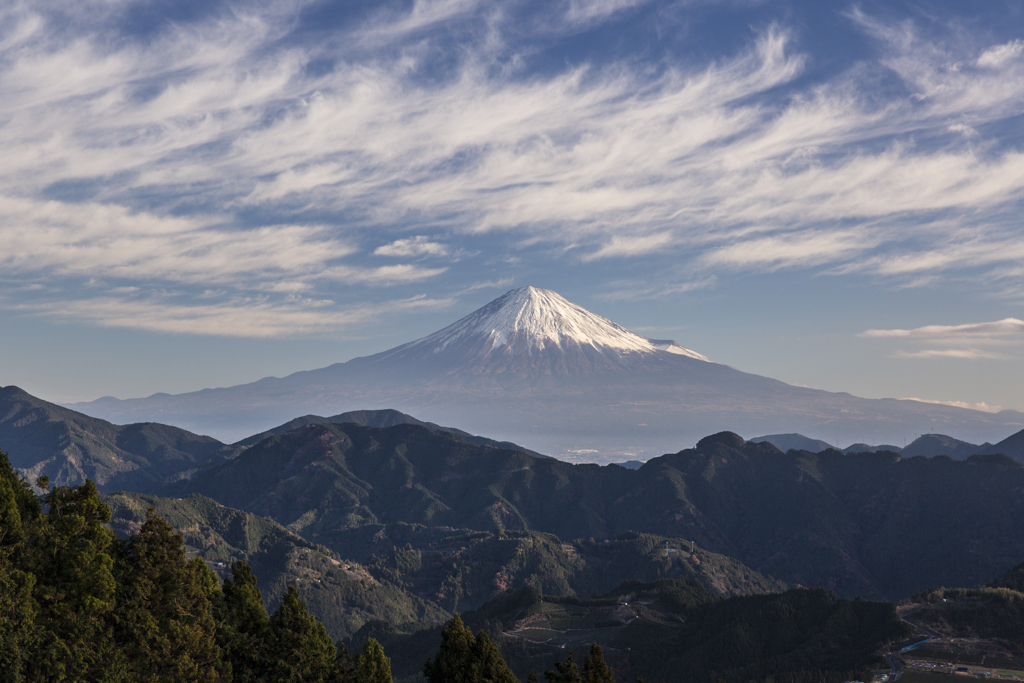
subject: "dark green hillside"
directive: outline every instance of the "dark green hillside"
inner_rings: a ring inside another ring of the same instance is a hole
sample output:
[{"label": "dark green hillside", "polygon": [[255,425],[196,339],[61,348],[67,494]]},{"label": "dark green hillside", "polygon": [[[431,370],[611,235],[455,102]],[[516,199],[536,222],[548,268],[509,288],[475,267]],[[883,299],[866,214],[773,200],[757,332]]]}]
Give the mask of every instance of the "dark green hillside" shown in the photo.
[{"label": "dark green hillside", "polygon": [[1008,455],[1024,462],[1024,430],[1022,430],[991,446],[982,451],[985,453],[1000,453]]},{"label": "dark green hillside", "polygon": [[267,518],[229,508],[199,494],[176,500],[141,494],[117,493],[103,497],[112,510],[112,527],[122,536],[138,531],[150,505],[183,534],[190,551],[200,556],[222,576],[234,561],[243,560],[257,572],[269,608],[275,609],[288,583],[295,583],[303,600],[335,637],[347,636],[371,618],[390,622],[441,621],[452,611],[473,609],[507,588],[532,585],[552,595],[601,594],[626,581],[686,577],[703,586],[712,595],[724,596],[785,590],[784,584],[764,577],[732,559],[697,548],[693,552],[680,540],[633,533],[611,540],[564,543],[553,535],[536,532],[490,532],[407,525],[368,525],[325,539],[339,554],[312,543]]},{"label": "dark green hillside", "polygon": [[474,609],[499,591],[530,585],[550,595],[600,595],[628,580],[652,581],[683,576],[702,585],[711,595],[722,596],[783,591],[787,586],[757,573],[733,559],[697,548],[691,553],[689,543],[646,534],[630,533],[613,539],[564,542],[550,534],[522,531],[487,532],[404,525],[381,526],[357,531],[366,538],[376,529],[369,544],[354,542],[356,534],[335,536],[331,545],[364,560],[367,569],[377,578],[405,587],[453,612]]},{"label": "dark green hillside", "polygon": [[38,475],[47,475],[54,485],[78,485],[91,478],[102,490],[128,489],[150,491],[169,480],[219,461],[217,457],[224,445],[212,438],[198,435],[173,427],[152,423],[144,423],[121,426],[88,416],[39,399],[14,386],[0,388],[0,444],[8,453],[12,465],[33,481]]},{"label": "dark green hillside", "polygon": [[606,498],[626,492],[626,480],[606,476],[607,469],[592,465],[576,466],[548,458],[536,458],[522,452],[472,445],[459,437],[408,424],[379,429],[350,424],[312,425],[263,440],[232,461],[203,472],[167,491],[169,496],[188,491],[210,496],[225,504],[270,517],[306,536],[318,536],[334,530],[369,523],[414,523],[486,530],[511,529],[544,529],[565,538],[608,535],[609,527],[602,514]]},{"label": "dark green hillside", "polygon": [[422,421],[410,415],[391,409],[350,411],[329,417],[313,415],[301,416],[270,430],[251,436],[236,443],[232,446],[244,448],[255,444],[270,436],[284,434],[298,428],[313,424],[352,423],[372,427],[382,428],[400,425],[414,425],[424,427],[431,431],[454,435],[472,444],[519,451],[538,457],[548,457],[510,442],[498,441],[453,428]]},{"label": "dark green hillside", "polygon": [[797,433],[788,433],[786,434],[775,434],[752,438],[750,441],[755,443],[768,442],[785,452],[789,450],[805,450],[811,452],[819,452],[833,447],[832,445],[824,441],[817,439],[813,439]]},{"label": "dark green hillside", "polygon": [[203,558],[218,574],[227,575],[232,563],[240,560],[249,564],[260,579],[259,584],[268,609],[272,611],[279,606],[288,584],[294,584],[309,609],[325,626],[333,638],[348,637],[370,619],[382,619],[394,623],[413,621],[442,621],[450,615],[435,606],[388,583],[381,583],[358,564],[344,559],[324,547],[310,543],[272,520],[225,507],[210,499],[195,495],[177,500],[139,494],[117,493],[103,497],[112,510],[112,528],[123,536],[137,532],[146,519],[146,511],[150,506],[184,536],[188,551]]},{"label": "dark green hillside", "polygon": [[[947,671],[962,666],[1014,670],[1013,676],[1024,676],[1024,562],[986,586],[977,588],[931,588],[916,594],[899,606],[902,616],[931,637],[930,641],[904,657],[915,670]],[[913,660],[932,663],[924,666],[914,666]]]},{"label": "dark green hillside", "polygon": [[637,529],[657,529],[663,534],[686,537],[691,534],[700,544],[736,558],[756,570],[793,583],[825,587],[849,596],[901,598],[928,584],[970,586],[991,580],[1024,557],[1024,538],[1017,532],[1024,522],[1024,466],[1008,457],[975,456],[960,462],[945,458],[904,458],[892,453],[843,455],[836,451],[782,453],[720,435],[702,440],[695,449],[653,460],[640,472],[647,475],[641,489],[649,499],[672,501],[665,505],[629,505],[615,511],[617,518]]},{"label": "dark green hillside", "polygon": [[965,459],[970,456],[984,451],[991,444],[977,445],[966,442],[941,434],[926,434],[919,437],[905,447],[900,453],[905,457],[922,456],[931,457],[943,455],[959,460]]},{"label": "dark green hillside", "polygon": [[1024,558],[1024,538],[1018,532],[1024,522],[1024,464],[1003,456],[973,456],[961,462],[946,458],[902,458],[895,453],[781,452],[769,443],[752,444],[729,432],[707,437],[694,448],[650,460],[639,470],[571,464],[514,451],[474,446],[456,437],[409,424],[382,429],[345,424],[308,426],[264,440],[230,462],[201,473],[168,491],[208,495],[227,505],[272,518],[308,538],[324,541],[366,524],[416,524],[488,531],[527,530],[551,533],[563,538],[612,539],[630,530],[693,541],[701,548],[733,557],[759,572],[793,584],[825,587],[847,596],[901,598],[927,585],[974,586],[991,580]]},{"label": "dark green hillside", "polygon": [[[508,592],[462,617],[470,629],[488,629],[516,674],[523,679],[529,670],[549,670],[571,652],[580,663],[593,642],[601,644],[608,662],[619,681],[646,680],[712,682],[720,678],[737,683],[770,679],[803,682],[870,680],[871,670],[886,668],[881,656],[892,643],[905,637],[909,629],[898,620],[892,604],[838,599],[824,590],[791,590],[784,593],[723,599],[714,597],[698,584],[677,579],[652,583],[629,582],[600,598],[581,599],[546,596],[531,588]],[[378,622],[368,625],[351,640],[354,647],[370,636],[382,642],[392,655],[396,679],[413,680],[424,658],[439,648],[440,628],[394,628]]]},{"label": "dark green hillside", "polygon": [[1007,588],[1024,594],[1024,562],[1015,566],[1003,575],[999,577],[989,584],[989,587],[996,588]]},{"label": "dark green hillside", "polygon": [[198,471],[230,460],[246,448],[270,436],[282,434],[305,425],[344,422],[383,427],[405,424],[419,425],[436,432],[448,434],[476,445],[520,451],[539,458],[547,457],[507,442],[501,442],[420,420],[395,410],[354,411],[327,418],[311,415],[298,418],[276,428],[227,446],[216,439],[158,423],[117,425],[39,399],[14,386],[0,388],[0,445],[7,449],[12,464],[31,480],[43,473],[56,485],[78,485],[91,478],[103,491],[124,490],[152,492],[175,481],[188,478]]}]

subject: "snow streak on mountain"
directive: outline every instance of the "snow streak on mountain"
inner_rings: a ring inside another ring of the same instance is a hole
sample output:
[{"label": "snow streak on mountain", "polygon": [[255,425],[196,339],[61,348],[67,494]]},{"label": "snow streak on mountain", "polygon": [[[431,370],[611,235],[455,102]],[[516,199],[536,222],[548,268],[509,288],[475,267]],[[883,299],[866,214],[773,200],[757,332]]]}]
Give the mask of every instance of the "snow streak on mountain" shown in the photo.
[{"label": "snow streak on mountain", "polygon": [[509,292],[453,324],[424,338],[371,357],[376,362],[414,361],[427,363],[446,356],[448,362],[475,373],[513,372],[526,373],[533,371],[556,374],[581,374],[612,369],[630,370],[639,362],[668,353],[687,356],[705,362],[709,359],[670,340],[648,340],[567,300],[554,291],[532,287],[523,287]]}]

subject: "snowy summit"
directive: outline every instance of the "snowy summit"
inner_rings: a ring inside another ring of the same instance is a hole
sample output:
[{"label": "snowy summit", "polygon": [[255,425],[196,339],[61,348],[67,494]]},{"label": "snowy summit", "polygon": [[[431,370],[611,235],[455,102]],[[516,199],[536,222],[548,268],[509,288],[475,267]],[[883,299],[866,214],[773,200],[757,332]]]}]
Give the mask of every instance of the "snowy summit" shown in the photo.
[{"label": "snowy summit", "polygon": [[490,367],[499,359],[504,372],[515,368],[507,367],[510,359],[531,359],[531,362],[512,364],[535,366],[538,360],[546,357],[549,371],[560,374],[591,370],[608,363],[618,366],[630,355],[658,356],[668,353],[710,362],[705,356],[685,348],[671,340],[651,340],[636,334],[567,300],[553,291],[530,286],[512,290],[446,328],[381,355],[390,358],[428,357],[443,355],[458,355],[461,361],[485,362]]}]

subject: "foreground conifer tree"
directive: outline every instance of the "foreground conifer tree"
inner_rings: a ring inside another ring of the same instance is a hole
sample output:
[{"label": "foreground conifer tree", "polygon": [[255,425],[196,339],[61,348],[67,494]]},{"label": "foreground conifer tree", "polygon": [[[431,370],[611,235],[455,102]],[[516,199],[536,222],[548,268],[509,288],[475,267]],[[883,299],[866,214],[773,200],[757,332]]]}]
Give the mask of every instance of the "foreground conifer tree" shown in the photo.
[{"label": "foreground conifer tree", "polygon": [[219,593],[217,578],[201,559],[186,560],[182,536],[151,509],[139,533],[129,538],[126,546],[118,600],[117,623],[132,679],[155,683],[215,683],[226,679],[228,672],[217,642],[217,631],[212,612],[213,604]]},{"label": "foreground conifer tree", "polygon": [[38,615],[38,607],[34,598],[35,576],[27,570],[26,540],[42,514],[41,505],[29,486],[12,468],[4,453],[0,451],[0,670],[8,680],[17,681],[23,680],[37,632],[35,623]]},{"label": "foreground conifer tree", "polygon": [[370,637],[365,644],[362,652],[356,657],[355,666],[352,676],[354,683],[392,683],[391,664],[390,660],[385,654],[383,648],[378,641]]},{"label": "foreground conifer tree", "polygon": [[217,638],[224,656],[231,668],[231,679],[237,683],[255,683],[264,679],[269,665],[270,621],[264,605],[261,592],[257,586],[257,580],[250,567],[242,561],[232,564],[232,577],[224,580],[220,596],[213,606],[218,632]]},{"label": "foreground conifer tree", "polygon": [[269,679],[276,682],[328,683],[334,679],[336,671],[336,649],[325,629],[306,609],[294,586],[289,585],[278,609],[270,619],[270,656]]},{"label": "foreground conifer tree", "polygon": [[603,648],[596,642],[591,645],[589,655],[585,658],[582,670],[582,677],[585,683],[615,683],[614,673],[608,665],[604,657]]},{"label": "foreground conifer tree", "polygon": [[595,642],[591,646],[589,653],[584,660],[582,669],[576,664],[574,654],[570,652],[565,662],[555,662],[555,671],[545,671],[545,677],[548,683],[615,683],[614,673],[605,660],[603,650],[599,644]]},{"label": "foreground conifer tree", "polygon": [[547,683],[583,683],[583,678],[575,659],[574,654],[570,652],[565,662],[556,662],[554,671],[545,671],[544,675]]},{"label": "foreground conifer tree", "polygon": [[424,673],[430,683],[517,683],[517,679],[507,665],[494,641],[483,631],[474,636],[457,613],[443,628],[441,647],[436,656],[425,664]]},{"label": "foreground conifer tree", "polygon": [[115,538],[105,525],[110,519],[110,510],[100,499],[96,485],[88,481],[76,489],[57,487],[44,498],[48,512],[32,525],[23,554],[24,564],[35,577],[33,595],[37,606],[35,643],[36,655],[27,662],[27,680],[105,680],[110,674],[114,646],[109,617],[115,605],[115,583],[111,551]]}]

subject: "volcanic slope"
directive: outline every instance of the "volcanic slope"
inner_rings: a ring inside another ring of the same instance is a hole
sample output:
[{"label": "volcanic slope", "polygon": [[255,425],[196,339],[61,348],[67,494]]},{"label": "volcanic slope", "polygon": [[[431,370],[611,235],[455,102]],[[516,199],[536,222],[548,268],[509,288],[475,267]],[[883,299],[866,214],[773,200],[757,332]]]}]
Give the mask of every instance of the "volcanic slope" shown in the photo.
[{"label": "volcanic slope", "polygon": [[1024,465],[1008,456],[977,455],[960,462],[945,457],[904,459],[891,452],[844,455],[837,451],[783,453],[770,444],[745,442],[735,434],[724,433],[702,439],[695,448],[653,459],[636,471],[615,466],[577,465],[503,449],[475,446],[453,436],[409,424],[382,429],[346,424],[309,426],[262,441],[228,463],[207,470],[167,491],[167,496],[200,493],[227,505],[272,518],[306,537],[342,551],[341,537],[362,526],[404,524],[473,529],[484,531],[527,530],[551,533],[563,539],[613,539],[631,530],[695,542],[698,547],[735,558],[759,573],[793,584],[828,587],[845,596],[902,598],[927,585],[974,586],[990,580],[1024,559],[1024,538],[1017,532],[1024,522]]},{"label": "volcanic slope", "polygon": [[444,329],[390,350],[324,368],[227,388],[126,400],[104,399],[72,406],[89,414],[119,422],[157,419],[222,438],[238,439],[307,413],[326,415],[359,409],[392,407],[435,423],[451,425],[566,459],[582,457],[602,463],[669,452],[708,433],[726,429],[747,434],[803,433],[813,437],[857,441],[866,433],[893,444],[916,434],[938,431],[973,441],[995,440],[1024,427],[1024,414],[1011,411],[996,414],[906,400],[873,400],[793,386],[728,367],[668,340],[649,340],[568,301],[552,291],[529,287],[513,290]]}]

